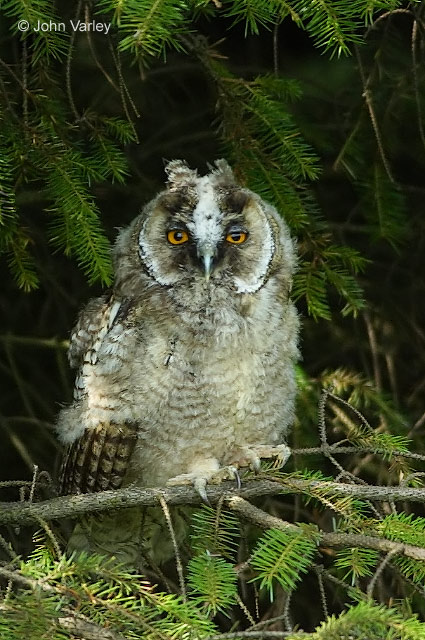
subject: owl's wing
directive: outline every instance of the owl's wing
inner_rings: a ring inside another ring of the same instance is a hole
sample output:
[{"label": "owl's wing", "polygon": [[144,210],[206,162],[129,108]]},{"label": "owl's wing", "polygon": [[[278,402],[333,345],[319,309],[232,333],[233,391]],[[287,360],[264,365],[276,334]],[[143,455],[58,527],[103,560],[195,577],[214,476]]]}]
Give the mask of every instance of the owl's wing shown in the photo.
[{"label": "owl's wing", "polygon": [[68,494],[87,493],[119,488],[127,470],[128,462],[133,450],[137,437],[137,424],[133,422],[118,425],[108,422],[99,425],[93,429],[86,429],[82,436],[70,445],[65,453],[60,474],[60,494]]},{"label": "owl's wing", "polygon": [[[118,423],[108,422],[100,423],[94,428],[86,429],[81,436],[69,445],[64,454],[60,474],[60,494],[93,492],[120,488],[137,436],[137,423]],[[90,370],[97,362],[99,348],[108,333],[128,312],[128,303],[121,303],[110,294],[90,301],[83,310],[71,335],[68,355],[71,366],[78,368],[73,398],[78,401],[86,394],[86,378]]]},{"label": "owl's wing", "polygon": [[121,301],[116,300],[110,292],[101,297],[93,299],[86,305],[80,314],[76,325],[71,333],[68,357],[71,367],[76,368],[82,367],[85,361],[94,365],[97,350],[104,337],[113,324],[122,305]]}]

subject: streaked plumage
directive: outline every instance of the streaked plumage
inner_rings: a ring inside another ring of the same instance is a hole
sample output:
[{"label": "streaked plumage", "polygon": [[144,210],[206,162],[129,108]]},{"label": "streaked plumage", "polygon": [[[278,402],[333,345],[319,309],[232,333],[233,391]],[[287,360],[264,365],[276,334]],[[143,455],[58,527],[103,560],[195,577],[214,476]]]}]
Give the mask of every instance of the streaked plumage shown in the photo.
[{"label": "streaked plumage", "polygon": [[[208,175],[200,177],[179,160],[167,164],[168,185],[120,235],[114,248],[115,282],[112,293],[88,302],[72,335],[69,355],[71,364],[78,369],[74,403],[60,413],[58,428],[60,438],[68,447],[63,466],[62,491],[70,494],[136,484],[142,486],[163,486],[168,482],[193,482],[202,493],[205,483],[225,476],[234,467],[258,464],[258,458],[285,453],[284,439],[293,419],[295,390],[294,363],[298,355],[297,345],[298,317],[289,297],[295,263],[294,247],[286,224],[273,208],[255,194],[238,186],[228,165],[220,160]],[[113,552],[128,542],[128,526],[121,536],[119,520],[112,513],[98,520],[97,535],[89,525],[96,550],[102,546],[98,541],[102,528]],[[134,536],[142,535],[139,512],[133,510]],[[80,537],[75,546],[87,546],[87,535]]]}]

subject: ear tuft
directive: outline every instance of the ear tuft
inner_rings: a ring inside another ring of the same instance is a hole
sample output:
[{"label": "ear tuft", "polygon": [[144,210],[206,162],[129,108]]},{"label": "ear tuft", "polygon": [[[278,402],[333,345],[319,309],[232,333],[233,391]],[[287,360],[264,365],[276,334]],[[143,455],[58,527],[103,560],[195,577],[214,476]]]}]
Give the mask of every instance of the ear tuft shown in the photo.
[{"label": "ear tuft", "polygon": [[167,186],[172,191],[176,190],[184,186],[188,186],[194,183],[197,178],[197,171],[190,169],[186,162],[182,160],[172,160],[167,163],[165,167],[165,171],[167,175]]},{"label": "ear tuft", "polygon": [[214,182],[218,187],[227,188],[227,189],[237,185],[236,179],[230,166],[225,159],[218,159],[214,161],[214,167],[209,165],[211,172],[211,177]]}]

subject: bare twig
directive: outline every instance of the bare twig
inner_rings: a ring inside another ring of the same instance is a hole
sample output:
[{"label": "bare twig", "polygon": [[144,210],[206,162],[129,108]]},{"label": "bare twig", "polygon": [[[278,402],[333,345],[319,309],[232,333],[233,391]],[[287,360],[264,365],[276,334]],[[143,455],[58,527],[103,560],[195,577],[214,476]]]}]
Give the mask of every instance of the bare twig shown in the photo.
[{"label": "bare twig", "polygon": [[182,597],[185,602],[187,601],[187,596],[184,577],[183,568],[181,558],[173,525],[170,512],[166,501],[163,495],[159,495],[159,500],[165,517],[172,542],[174,550],[175,557],[178,576],[181,593]]},{"label": "bare twig", "polygon": [[387,554],[383,559],[377,568],[367,588],[367,594],[369,598],[373,598],[373,592],[376,584],[384,569],[394,556],[398,554],[397,550],[393,549],[387,553]]},{"label": "bare twig", "polygon": [[28,500],[30,503],[33,502],[35,490],[37,484],[38,478],[38,465],[34,464],[33,471],[33,476],[31,484],[30,489]]},{"label": "bare twig", "polygon": [[375,137],[381,160],[390,181],[394,183],[395,181],[393,177],[389,162],[386,155],[378,122],[373,103],[371,90],[370,87],[370,78],[366,79],[359,51],[356,47],[356,53],[361,80],[363,88],[363,97],[365,100]]},{"label": "bare twig", "polygon": [[396,14],[405,14],[412,17],[414,15],[410,10],[406,9],[394,9],[392,10],[380,15],[370,26],[366,31],[364,37],[366,39],[371,31],[377,27],[378,23],[384,20],[394,16]]},{"label": "bare twig", "polygon": [[292,598],[293,590],[289,590],[286,595],[286,600],[285,602],[283,614],[283,618],[287,632],[292,632],[293,630],[293,625],[291,619],[290,613],[290,609]]},{"label": "bare twig", "polygon": [[279,73],[279,48],[278,39],[280,22],[277,21],[274,26],[273,31],[273,68],[275,77],[278,77]]},{"label": "bare twig", "polygon": [[137,118],[141,117],[140,116],[129,92],[122,73],[121,62],[119,52],[116,53],[110,40],[109,45],[111,53],[117,72],[119,80],[119,88],[123,109],[134,135],[137,144],[139,141],[137,132],[129,112],[127,102],[127,98]]},{"label": "bare twig", "polygon": [[8,541],[0,534],[0,545],[6,552],[12,560],[13,560],[19,557],[18,556],[15,552],[10,542]]},{"label": "bare twig", "polygon": [[372,356],[375,386],[380,393],[382,390],[382,379],[381,370],[379,362],[379,350],[378,343],[375,330],[369,313],[364,311],[363,315],[367,330],[370,348]]},{"label": "bare twig", "polygon": [[28,107],[28,56],[27,39],[24,39],[23,43],[22,56],[22,81],[24,90],[23,91],[23,119],[26,129],[28,129],[29,120],[28,117],[29,116]]},{"label": "bare twig", "polygon": [[255,625],[255,621],[252,616],[249,610],[239,595],[238,593],[236,596],[237,603],[243,612],[246,616],[251,625],[251,626]]},{"label": "bare twig", "polygon": [[413,23],[411,41],[412,65],[414,85],[416,103],[417,107],[418,128],[421,140],[424,147],[425,147],[425,135],[423,123],[423,117],[419,87],[418,76],[417,69],[418,71],[418,64],[416,55],[418,28],[418,23],[416,19],[414,19]]},{"label": "bare twig", "polygon": [[321,598],[322,607],[325,620],[329,617],[329,612],[327,604],[326,593],[324,588],[322,572],[321,568],[317,567],[316,566],[315,569],[318,581],[319,590]]},{"label": "bare twig", "polygon": [[13,344],[24,345],[36,347],[56,348],[60,348],[65,350],[69,348],[69,340],[60,340],[56,338],[40,338],[33,336],[24,336],[14,335],[10,333],[0,334],[0,342]]},{"label": "bare twig", "polygon": [[291,635],[291,638],[301,638],[310,635],[303,632],[293,633],[294,632],[272,631],[240,631],[238,632],[234,632],[221,634],[212,636],[208,636],[205,640],[242,640],[245,638],[250,640],[257,639],[259,640],[264,639],[264,640],[278,638],[287,638]]},{"label": "bare twig", "polygon": [[[96,52],[92,39],[90,29],[86,33],[87,41],[94,61],[96,65],[104,76],[105,78],[115,91],[119,92],[120,90],[110,75],[106,70],[99,59]],[[90,22],[89,8],[87,4],[85,7],[85,21],[86,23]]]},{"label": "bare twig", "polygon": [[[318,410],[318,425],[320,438],[322,445],[322,449],[324,454],[340,472],[341,476],[350,477],[354,482],[359,480],[342,467],[332,455],[330,449],[327,438],[326,418],[325,411],[328,397],[330,396],[340,400],[339,396],[334,396],[329,389],[323,389],[320,400]],[[351,408],[351,405],[346,404]]]},{"label": "bare twig", "polygon": [[[327,450],[335,454],[367,453],[372,453],[379,456],[388,455],[388,451],[381,450],[375,447],[351,446],[342,446],[338,443],[329,445]],[[318,447],[314,447],[293,449],[291,451],[292,455],[316,455],[324,452],[322,446]],[[392,450],[392,456],[396,456],[425,461],[425,455],[420,454],[413,452],[409,452],[398,450]],[[425,423],[425,413],[424,411],[423,420]]]},{"label": "bare twig", "polygon": [[[71,72],[72,57],[74,46],[76,31],[74,30],[71,35],[65,69],[66,85],[69,104],[72,111],[74,115],[75,120],[78,121],[80,117],[74,101],[72,89]],[[79,0],[74,18],[75,22],[79,19],[81,11],[82,4],[82,0]]]}]

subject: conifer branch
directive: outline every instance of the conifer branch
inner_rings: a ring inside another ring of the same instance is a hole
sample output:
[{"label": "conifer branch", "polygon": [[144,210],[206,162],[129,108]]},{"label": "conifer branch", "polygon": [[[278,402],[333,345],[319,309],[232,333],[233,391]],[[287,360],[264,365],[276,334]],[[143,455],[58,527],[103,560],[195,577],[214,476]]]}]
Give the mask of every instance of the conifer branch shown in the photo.
[{"label": "conifer branch", "polygon": [[[101,512],[106,510],[127,508],[137,506],[158,506],[159,496],[163,496],[168,505],[202,505],[202,499],[196,490],[190,487],[180,486],[166,488],[153,488],[147,489],[130,487],[113,491],[59,497],[37,503],[19,502],[0,502],[0,522],[4,524],[19,524],[26,525],[37,523],[40,518],[47,520],[67,518],[77,518],[83,514]],[[235,491],[233,482],[224,482],[220,485],[208,485],[206,489],[208,500],[215,505],[224,494],[226,500],[235,497],[248,499],[260,496],[314,492],[318,496],[323,491],[338,497],[349,497],[361,500],[371,500],[380,502],[397,501],[425,502],[425,489],[389,486],[355,485],[329,481],[304,479],[283,476],[277,480],[257,479],[244,481],[241,488]]]},{"label": "conifer branch", "polygon": [[[397,553],[418,560],[425,561],[425,549],[417,546],[395,542],[384,538],[360,534],[346,533],[329,533],[321,531],[318,534],[318,544],[321,546],[328,546],[332,548],[349,547],[359,547],[373,549],[383,552],[394,554]],[[234,496],[226,501],[229,508],[243,518],[256,525],[264,529],[276,529],[287,532],[300,533],[306,531],[303,527],[282,520],[267,513],[238,496]]]},{"label": "conifer branch", "polygon": [[104,627],[101,627],[74,614],[58,618],[59,625],[72,634],[72,637],[82,638],[82,640],[126,640],[125,636]]}]

